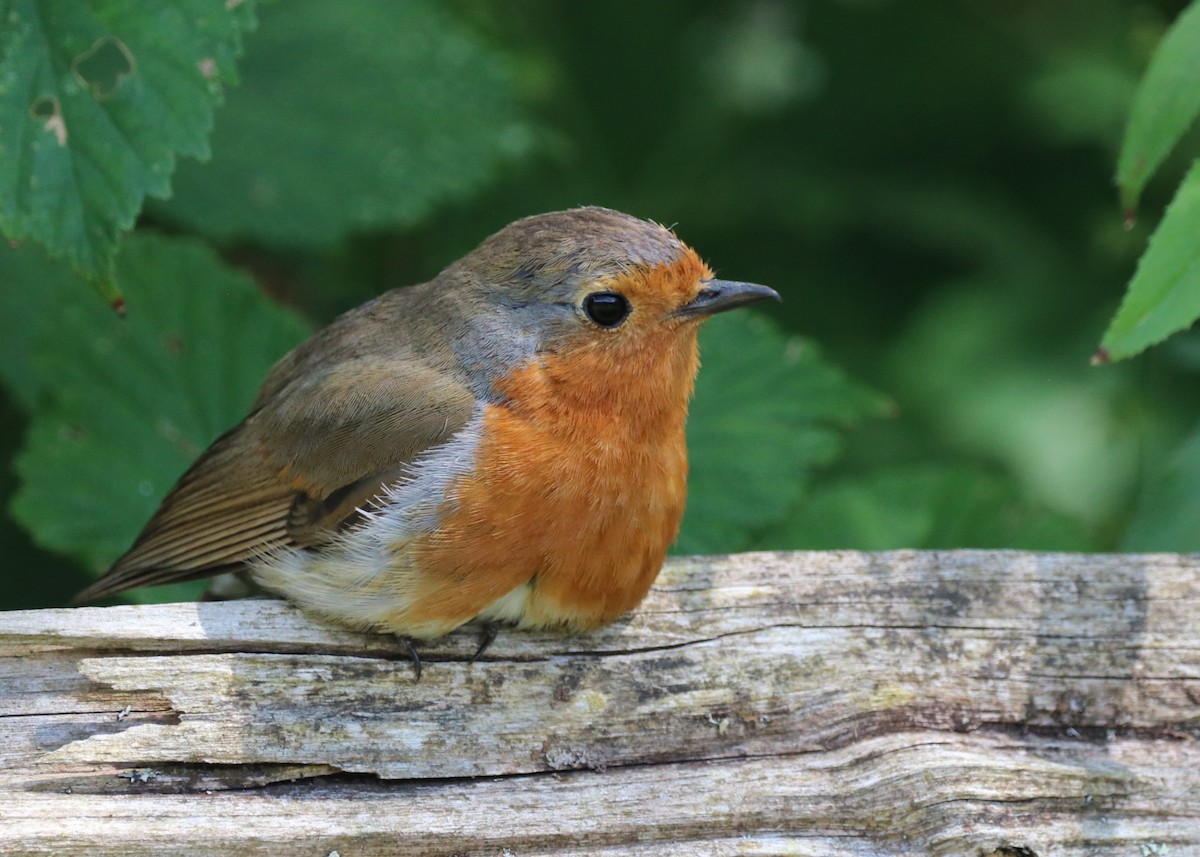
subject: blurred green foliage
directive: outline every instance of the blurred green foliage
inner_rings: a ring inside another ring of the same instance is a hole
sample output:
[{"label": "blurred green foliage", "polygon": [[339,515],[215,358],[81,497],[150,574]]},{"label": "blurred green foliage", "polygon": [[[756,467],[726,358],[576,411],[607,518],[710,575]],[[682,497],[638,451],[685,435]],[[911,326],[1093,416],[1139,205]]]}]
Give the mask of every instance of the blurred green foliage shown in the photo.
[{"label": "blurred green foliage", "polygon": [[155,215],[222,242],[244,238],[276,247],[332,245],[356,230],[406,227],[427,216],[435,203],[458,198],[494,176],[497,158],[522,156],[532,147],[532,134],[515,101],[511,60],[433,2],[380,3],[375,0],[289,0],[286,10],[264,9],[264,22],[238,68],[243,81],[221,112],[212,140],[212,162],[184,161],[174,178],[175,194],[155,208]]},{"label": "blurred green foliage", "polygon": [[[1162,0],[1076,0],[666,1],[659,4],[453,1],[239,4],[191,0],[151,19],[135,4],[108,4],[103,14],[78,0],[0,0],[0,231],[23,244],[0,251],[0,452],[10,464],[0,475],[0,607],[55,605],[121,551],[191,456],[242,415],[268,365],[313,326],[389,287],[425,280],[507,222],[530,213],[596,203],[671,224],[727,277],[772,284],[785,304],[713,321],[702,338],[704,360],[690,427],[693,466],[689,511],[678,549],[1010,547],[1087,550],[1198,550],[1200,337],[1188,331],[1130,362],[1088,367],[1100,338],[1116,358],[1190,324],[1198,274],[1194,111],[1195,6]],[[71,272],[72,267],[124,290],[129,318],[120,321]],[[1127,231],[1113,177],[1121,152],[1124,201],[1140,199],[1138,224]],[[117,242],[149,195],[135,233]],[[1136,286],[1105,335],[1130,278]]]}]

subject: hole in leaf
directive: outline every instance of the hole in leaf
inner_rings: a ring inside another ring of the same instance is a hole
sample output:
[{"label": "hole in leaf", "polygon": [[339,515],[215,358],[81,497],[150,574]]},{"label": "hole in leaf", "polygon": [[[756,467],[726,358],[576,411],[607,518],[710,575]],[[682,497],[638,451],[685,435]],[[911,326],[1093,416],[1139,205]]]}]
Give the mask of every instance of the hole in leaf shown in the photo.
[{"label": "hole in leaf", "polygon": [[90,49],[76,56],[72,64],[72,74],[83,85],[90,89],[94,97],[101,101],[114,95],[125,79],[133,76],[136,72],[136,65],[133,55],[122,41],[111,36],[105,36],[94,43]]},{"label": "hole in leaf", "polygon": [[65,146],[67,139],[67,131],[61,110],[61,104],[58,98],[53,96],[39,96],[31,105],[29,110],[30,116],[42,122],[44,130],[54,134],[56,140],[60,146]]},{"label": "hole in leaf", "polygon": [[59,114],[59,103],[57,98],[46,96],[42,96],[35,100],[30,109],[30,115],[35,118],[43,120],[47,120]]}]

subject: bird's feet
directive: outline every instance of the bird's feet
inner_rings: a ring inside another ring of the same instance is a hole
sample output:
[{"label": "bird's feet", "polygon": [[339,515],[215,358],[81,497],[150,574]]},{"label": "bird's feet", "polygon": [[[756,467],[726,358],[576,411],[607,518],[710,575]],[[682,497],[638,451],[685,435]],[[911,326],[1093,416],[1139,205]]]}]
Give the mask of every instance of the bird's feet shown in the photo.
[{"label": "bird's feet", "polygon": [[[469,660],[469,663],[473,663],[481,657],[496,639],[500,626],[496,623],[489,622],[482,626],[480,632],[480,640],[478,648]],[[414,642],[411,638],[403,636],[396,637],[404,647],[408,656],[412,663],[416,682],[420,680],[422,674],[423,664]]]},{"label": "bird's feet", "polygon": [[419,682],[422,674],[423,665],[421,659],[412,639],[404,636],[399,636],[398,638],[405,648],[408,656],[412,663],[414,671],[415,681]]},{"label": "bird's feet", "polygon": [[494,641],[498,635],[499,625],[494,622],[488,622],[482,626],[480,633],[480,643],[475,653],[470,659],[469,663],[473,663],[481,657]]}]

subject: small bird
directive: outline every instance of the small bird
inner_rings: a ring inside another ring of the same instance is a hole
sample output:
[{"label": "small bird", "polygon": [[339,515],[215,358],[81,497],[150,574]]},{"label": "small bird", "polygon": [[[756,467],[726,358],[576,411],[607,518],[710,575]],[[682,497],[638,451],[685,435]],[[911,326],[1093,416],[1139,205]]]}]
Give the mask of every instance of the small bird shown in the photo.
[{"label": "small bird", "polygon": [[269,373],[247,418],[212,444],[180,479],[127,553],[99,580],[75,598],[78,604],[137,587],[246,571],[257,584],[335,623],[427,641],[477,619],[494,635],[496,625],[583,630],[607,624],[640,603],[657,575],[684,515],[687,468],[685,420],[698,366],[697,332],[701,321],[715,313],[780,295],[766,286],[721,280],[671,230],[615,211],[589,207],[528,217],[508,225],[426,284],[392,290],[344,314],[283,357]]}]

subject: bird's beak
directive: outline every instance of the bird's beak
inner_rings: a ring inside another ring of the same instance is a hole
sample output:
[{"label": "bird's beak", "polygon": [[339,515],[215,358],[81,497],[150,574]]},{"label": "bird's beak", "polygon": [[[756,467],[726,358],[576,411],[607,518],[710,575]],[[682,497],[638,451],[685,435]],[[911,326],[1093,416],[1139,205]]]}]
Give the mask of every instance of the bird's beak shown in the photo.
[{"label": "bird's beak", "polygon": [[749,283],[714,279],[701,281],[702,288],[692,300],[675,311],[675,315],[686,318],[703,317],[751,304],[766,299],[781,301],[780,295],[774,290],[765,286]]}]

